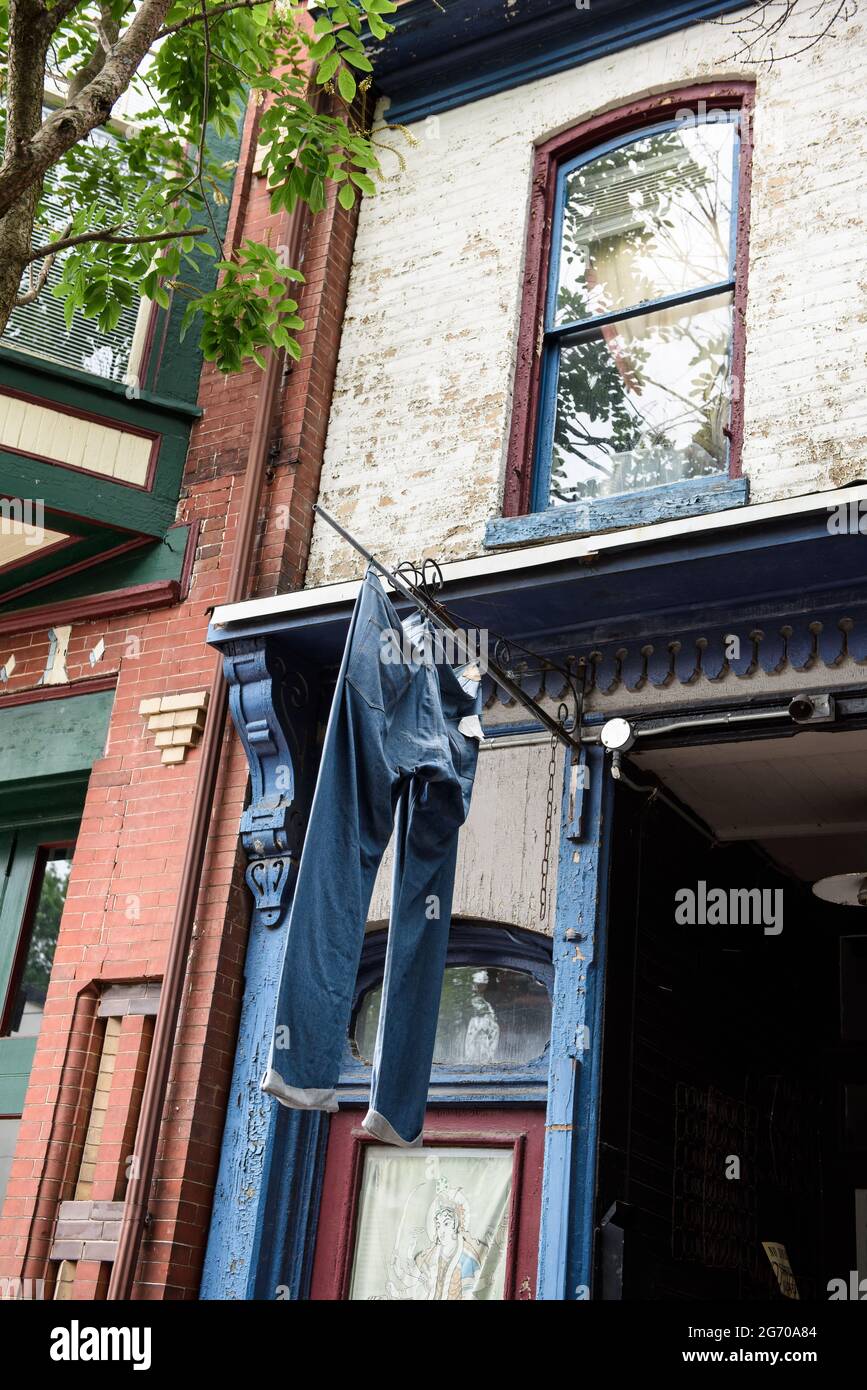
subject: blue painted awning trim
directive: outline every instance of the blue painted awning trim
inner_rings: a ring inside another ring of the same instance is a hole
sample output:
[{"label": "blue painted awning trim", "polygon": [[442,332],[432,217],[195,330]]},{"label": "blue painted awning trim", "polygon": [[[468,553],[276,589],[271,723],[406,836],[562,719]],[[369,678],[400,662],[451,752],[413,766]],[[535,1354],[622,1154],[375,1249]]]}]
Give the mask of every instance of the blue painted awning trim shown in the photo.
[{"label": "blue painted awning trim", "polygon": [[593,0],[586,10],[569,0],[455,0],[444,7],[431,5],[430,0],[410,0],[394,18],[395,32],[382,42],[368,41],[379,91],[391,98],[387,121],[406,124],[622,50],[745,7],[744,0],[670,0],[662,4],[647,0],[624,5],[614,0]]},{"label": "blue painted awning trim", "polygon": [[[714,609],[725,618],[737,613],[744,623],[787,604],[792,612],[807,612],[819,605],[829,606],[845,594],[847,604],[867,596],[867,538],[859,534],[829,534],[827,512],[820,510],[748,524],[749,508],[744,508],[730,526],[601,551],[595,555],[548,563],[545,544],[538,547],[539,566],[485,574],[445,585],[443,600],[468,627],[485,628],[536,649],[568,639],[579,647],[588,641],[596,645],[619,639],[627,632],[687,631]],[[209,641],[218,649],[241,638],[277,635],[284,659],[316,669],[337,667],[342,652],[352,604],[348,602],[252,618],[209,630]]]},{"label": "blue painted awning trim", "polygon": [[542,541],[599,533],[730,509],[747,504],[748,498],[748,479],[716,475],[669,483],[632,494],[596,498],[577,503],[558,506],[516,517],[493,518],[486,527],[485,546],[491,550]]}]

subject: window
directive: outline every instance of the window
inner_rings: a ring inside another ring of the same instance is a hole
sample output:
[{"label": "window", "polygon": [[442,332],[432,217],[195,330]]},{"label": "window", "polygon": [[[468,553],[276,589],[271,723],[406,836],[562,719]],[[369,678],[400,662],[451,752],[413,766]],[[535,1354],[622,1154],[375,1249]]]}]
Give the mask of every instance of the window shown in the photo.
[{"label": "window", "polygon": [[[459,921],[452,923],[448,958],[443,979],[431,1080],[434,1089],[440,1086],[452,1093],[466,1083],[478,1097],[478,1081],[488,1079],[492,1096],[507,1088],[519,1088],[528,1099],[543,1096],[547,1074],[553,980],[549,939],[537,934]],[[369,1082],[381,1002],[387,931],[376,931],[367,936],[356,987],[356,997],[340,1088],[354,1095]]]},{"label": "window", "polygon": [[42,1017],[70,873],[76,823],[59,822],[52,826],[8,831],[0,828],[0,1207],[6,1187]]},{"label": "window", "polygon": [[537,204],[531,223],[508,486],[504,509],[507,515],[624,497],[661,486],[724,477],[739,471],[740,391],[733,386],[742,376],[746,174],[748,169],[746,90],[708,91],[706,96],[657,99],[555,139],[538,152],[535,188],[544,190],[545,216]]},{"label": "window", "polygon": [[[99,328],[96,321],[76,311],[68,328],[64,318],[64,303],[52,293],[61,278],[64,257],[62,252],[51,266],[43,291],[33,303],[13,309],[0,341],[3,345],[64,366],[76,368],[107,379],[122,381],[139,372],[145,349],[152,306],[137,295],[133,287],[124,281],[114,282],[118,297],[115,326],[107,332]],[[41,203],[38,225],[34,228],[32,246],[46,244],[66,233],[70,224],[71,209],[63,195],[62,181],[55,170],[49,170]],[[92,131],[87,143],[99,147],[117,147],[119,135],[105,128]],[[113,209],[117,206],[108,195],[99,198],[100,207]],[[25,292],[30,286],[30,274],[26,270],[20,288]],[[35,277],[41,267],[38,262],[32,268]]]},{"label": "window", "polygon": [[[491,969],[466,965],[446,967],[439,1013],[434,1058],[434,1066],[512,1066],[530,1063],[544,1053],[550,1031],[551,1013],[550,999],[546,987],[526,972],[512,969]],[[363,1062],[372,1063],[382,995],[382,985],[378,984],[365,993],[356,1017],[353,1051]]]}]

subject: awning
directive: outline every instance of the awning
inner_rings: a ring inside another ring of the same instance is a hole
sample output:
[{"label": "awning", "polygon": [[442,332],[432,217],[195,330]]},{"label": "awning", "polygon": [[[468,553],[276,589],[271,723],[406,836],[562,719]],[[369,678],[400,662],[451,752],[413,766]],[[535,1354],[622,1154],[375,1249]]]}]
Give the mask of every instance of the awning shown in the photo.
[{"label": "awning", "polygon": [[[467,628],[483,628],[538,648],[568,632],[592,642],[608,641],[626,626],[665,614],[693,618],[700,612],[759,606],[787,597],[796,598],[799,609],[843,593],[867,599],[867,537],[856,530],[839,532],[830,525],[838,508],[846,507],[855,524],[862,510],[867,518],[867,484],[575,540],[525,547],[441,565],[445,585],[440,598]],[[306,664],[326,668],[339,662],[349,615],[360,585],[353,580],[215,608],[207,638],[217,649],[239,638],[279,635],[282,650]],[[399,612],[407,606],[397,599]]]}]

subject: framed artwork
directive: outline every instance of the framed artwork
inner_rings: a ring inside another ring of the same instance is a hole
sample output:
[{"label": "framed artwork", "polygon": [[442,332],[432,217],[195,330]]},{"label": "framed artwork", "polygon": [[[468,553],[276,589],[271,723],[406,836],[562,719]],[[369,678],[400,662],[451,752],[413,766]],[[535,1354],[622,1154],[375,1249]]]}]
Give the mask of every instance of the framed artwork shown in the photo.
[{"label": "framed artwork", "polygon": [[364,1153],[349,1299],[442,1301],[487,1299],[502,1300],[505,1281],[510,1206],[513,1187],[513,1153],[507,1149],[425,1147],[404,1152],[369,1146]]},{"label": "framed artwork", "polygon": [[544,1107],[499,1111],[463,1107],[429,1112],[421,1147],[405,1150],[375,1142],[361,1128],[362,1111],[342,1109],[331,1122],[311,1292],[312,1299],[360,1301],[500,1301],[535,1297],[544,1120]]}]

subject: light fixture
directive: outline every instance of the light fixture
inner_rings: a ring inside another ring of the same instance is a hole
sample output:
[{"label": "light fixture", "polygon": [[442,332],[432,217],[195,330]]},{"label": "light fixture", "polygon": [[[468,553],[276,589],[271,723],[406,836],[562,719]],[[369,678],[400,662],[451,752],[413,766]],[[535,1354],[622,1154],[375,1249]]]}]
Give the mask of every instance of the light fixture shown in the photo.
[{"label": "light fixture", "polygon": [[823,878],[813,885],[813,893],[822,900],[838,905],[861,907],[867,906],[867,870],[860,872],[844,873]]},{"label": "light fixture", "polygon": [[822,693],[811,695],[801,693],[794,696],[789,703],[788,712],[793,722],[800,724],[834,721],[835,716],[835,704],[834,699],[831,695]]},{"label": "light fixture", "polygon": [[636,735],[632,725],[628,720],[619,717],[608,720],[601,729],[601,742],[606,749],[611,752],[624,752],[631,748],[635,741]]}]

